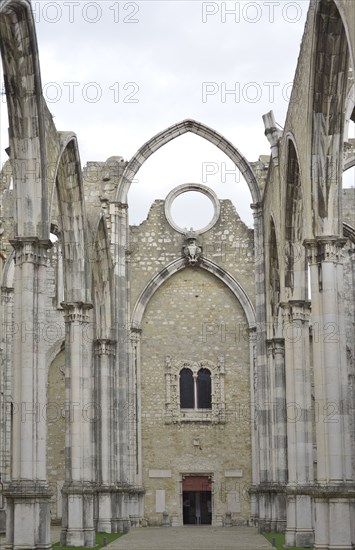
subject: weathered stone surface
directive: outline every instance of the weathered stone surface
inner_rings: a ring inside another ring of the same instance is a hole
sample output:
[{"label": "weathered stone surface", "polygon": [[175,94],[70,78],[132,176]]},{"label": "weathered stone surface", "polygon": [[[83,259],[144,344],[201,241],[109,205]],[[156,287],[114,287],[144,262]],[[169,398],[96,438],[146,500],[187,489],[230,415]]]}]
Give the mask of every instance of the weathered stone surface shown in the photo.
[{"label": "weathered stone surface", "polygon": [[[228,139],[202,123],[188,118],[151,137],[128,162],[117,156],[102,162],[90,162],[81,172],[76,135],[57,131],[43,97],[34,20],[29,0],[0,0],[0,43],[9,114],[9,160],[2,169],[0,184],[1,361],[0,366],[0,470],[4,491],[0,498],[0,523],[7,514],[7,548],[42,549],[50,548],[49,519],[63,520],[62,544],[92,546],[95,529],[113,532],[146,523],[179,526],[183,520],[182,484],[200,483],[198,473],[212,491],[212,524],[251,522],[261,530],[286,531],[286,543],[292,546],[314,544],[317,550],[351,550],[354,546],[355,411],[354,402],[354,282],[355,216],[354,189],[342,190],[341,170],[354,165],[354,143],[344,132],[354,120],[355,3],[347,0],[311,0],[286,121],[281,132],[271,111],[264,118],[272,156],[250,164]],[[164,200],[156,200],[142,225],[129,227],[128,191],[140,166],[159,148],[189,131],[214,144],[234,162],[246,179],[253,199],[254,231],[244,226],[230,201],[222,200],[215,224],[195,239],[171,226],[164,213]],[[179,405],[179,368],[190,368],[195,392],[200,367],[210,369],[213,395],[210,409],[184,411]]]}]

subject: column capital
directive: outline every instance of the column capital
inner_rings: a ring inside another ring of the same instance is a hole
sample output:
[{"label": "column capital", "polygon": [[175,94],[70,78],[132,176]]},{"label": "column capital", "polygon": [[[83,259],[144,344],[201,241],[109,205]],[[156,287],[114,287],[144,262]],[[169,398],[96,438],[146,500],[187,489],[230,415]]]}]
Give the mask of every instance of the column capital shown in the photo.
[{"label": "column capital", "polygon": [[130,338],[133,343],[136,343],[140,341],[141,339],[142,331],[141,327],[135,326],[131,326],[131,331]]},{"label": "column capital", "polygon": [[253,211],[253,214],[254,218],[261,217],[263,212],[262,203],[260,202],[256,202],[258,203],[251,203],[250,206]]},{"label": "column capital", "polygon": [[95,355],[100,356],[105,355],[112,356],[115,354],[117,342],[115,340],[105,339],[98,339],[94,341],[94,347]]},{"label": "column capital", "polygon": [[128,209],[128,203],[120,202],[111,202],[110,204],[114,209],[116,211],[127,211]]},{"label": "column capital", "polygon": [[13,299],[14,293],[14,288],[12,287],[8,287],[2,286],[1,289],[1,298],[3,303],[9,303]]},{"label": "column capital", "polygon": [[88,322],[89,318],[88,311],[93,308],[93,305],[89,303],[79,302],[62,302],[61,305],[64,311],[64,319],[66,323],[77,322]]},{"label": "column capital", "polygon": [[288,302],[284,302],[280,304],[283,310],[283,317],[285,321],[292,322],[298,320],[303,322],[309,320],[311,308],[311,302],[304,300],[289,300]]},{"label": "column capital", "polygon": [[267,347],[268,347],[268,351],[273,354],[273,356],[277,355],[281,355],[284,356],[285,350],[285,343],[284,338],[274,338],[266,341]]},{"label": "column capital", "polygon": [[49,239],[42,240],[37,237],[16,237],[9,241],[15,251],[15,264],[20,265],[24,263],[29,263],[46,266],[48,259],[48,251],[52,248],[53,244]]},{"label": "column capital", "polygon": [[322,262],[331,262],[338,263],[342,261],[343,257],[343,248],[348,239],[337,236],[319,236],[312,239],[307,239],[303,242],[307,252],[308,261],[310,265],[319,264]]}]

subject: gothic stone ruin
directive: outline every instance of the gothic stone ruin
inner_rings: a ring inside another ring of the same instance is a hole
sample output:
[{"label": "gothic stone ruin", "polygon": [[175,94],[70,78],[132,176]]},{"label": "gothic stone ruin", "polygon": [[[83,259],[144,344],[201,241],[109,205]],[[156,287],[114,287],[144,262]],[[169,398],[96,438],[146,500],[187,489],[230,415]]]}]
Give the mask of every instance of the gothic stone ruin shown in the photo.
[{"label": "gothic stone ruin", "polygon": [[[261,531],[285,531],[287,546],[306,546],[321,550],[355,550],[354,293],[355,189],[342,189],[342,172],[355,165],[354,140],[347,140],[347,127],[354,123],[355,3],[351,0],[311,0],[290,103],[283,131],[277,129],[272,112],[264,116],[265,132],[271,146],[270,159],[250,163],[227,138],[196,120],[183,120],[151,138],[128,163],[119,156],[81,168],[76,135],[56,129],[43,97],[35,28],[29,0],[0,0],[0,40],[9,115],[9,158],[1,172],[1,260],[0,467],[1,474],[0,523],[6,534],[8,550],[50,549],[50,520],[61,523],[63,545],[93,546],[95,531],[114,532],[144,525],[225,524],[258,526]],[[140,226],[130,226],[127,193],[141,165],[163,145],[190,131],[220,148],[243,174],[251,192],[255,229],[247,229],[229,200],[222,200],[200,183],[182,183],[164,199],[154,201],[147,218]],[[190,188],[206,194],[213,204],[214,217],[204,230],[185,233],[170,216],[173,199]],[[225,252],[234,247],[238,257]]]}]

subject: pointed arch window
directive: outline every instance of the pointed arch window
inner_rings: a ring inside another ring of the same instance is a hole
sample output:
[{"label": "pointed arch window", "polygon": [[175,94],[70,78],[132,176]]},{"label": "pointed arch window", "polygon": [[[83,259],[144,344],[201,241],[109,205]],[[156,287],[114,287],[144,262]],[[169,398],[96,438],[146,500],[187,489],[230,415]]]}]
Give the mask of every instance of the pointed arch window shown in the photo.
[{"label": "pointed arch window", "polygon": [[193,373],[191,369],[186,367],[181,369],[179,377],[180,401],[180,409],[212,409],[212,390],[211,373],[209,369],[205,368],[200,368],[197,373]]},{"label": "pointed arch window", "polygon": [[211,409],[212,407],[211,388],[212,390],[211,383],[211,373],[207,368],[202,368],[198,371],[196,384],[197,386],[197,409]]},{"label": "pointed arch window", "polygon": [[180,372],[180,407],[183,409],[195,409],[195,387],[194,389],[195,384],[193,374],[191,369],[187,368],[183,368]]},{"label": "pointed arch window", "polygon": [[165,422],[205,422],[222,423],[226,422],[224,391],[224,357],[218,357],[217,363],[213,363],[209,360],[195,361],[186,360],[174,362],[169,355],[166,359],[166,367],[165,371],[166,385]]}]

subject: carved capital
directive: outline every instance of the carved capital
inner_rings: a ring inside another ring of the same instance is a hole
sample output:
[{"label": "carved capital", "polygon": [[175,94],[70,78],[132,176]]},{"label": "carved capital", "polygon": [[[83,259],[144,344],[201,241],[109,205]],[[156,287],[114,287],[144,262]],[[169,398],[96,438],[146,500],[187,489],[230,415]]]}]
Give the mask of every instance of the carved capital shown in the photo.
[{"label": "carved capital", "polygon": [[263,219],[262,218],[263,210],[262,205],[259,201],[258,203],[254,203],[250,204],[251,210],[252,208],[254,220],[257,218]]},{"label": "carved capital", "polygon": [[37,266],[46,266],[49,259],[48,251],[53,247],[51,240],[41,240],[36,237],[16,237],[15,239],[9,240],[15,251],[15,255],[14,260],[16,265],[21,265],[25,263],[31,263]]},{"label": "carved capital", "polygon": [[105,355],[109,356],[113,356],[115,354],[116,348],[116,341],[108,339],[97,339],[94,343],[94,347],[95,355],[100,356]]},{"label": "carved capital", "polygon": [[319,261],[324,262],[333,262],[338,263],[343,261],[343,248],[347,241],[348,240],[344,238],[322,237],[317,239],[318,241],[318,249]]},{"label": "carved capital", "polygon": [[135,326],[131,326],[131,332],[130,336],[131,340],[132,343],[136,343],[140,341],[141,340],[142,330],[140,327]]},{"label": "carved capital", "polygon": [[285,343],[283,338],[275,338],[274,341],[274,354],[277,355],[284,356],[285,354]]},{"label": "carved capital", "polygon": [[12,302],[13,301],[14,293],[14,288],[10,287],[1,287],[1,297],[2,303],[7,304]]},{"label": "carved capital", "polygon": [[88,315],[89,310],[93,308],[92,304],[80,302],[62,302],[61,305],[64,311],[64,317],[65,323],[72,323],[76,322],[83,323],[89,323],[89,313]]},{"label": "carved capital", "polygon": [[321,236],[314,239],[306,240],[304,242],[307,252],[308,263],[311,265],[318,264],[325,262],[341,263],[343,260],[343,248],[347,241],[347,238],[340,238],[336,236]]},{"label": "carved capital", "polygon": [[309,321],[310,315],[311,304],[307,301],[297,300],[289,300],[290,312],[290,320],[293,321],[303,321],[301,322]]},{"label": "carved capital", "polygon": [[307,239],[305,240],[304,240],[303,244],[306,250],[307,257],[308,263],[309,265],[313,265],[317,264],[318,260],[318,244],[316,240],[314,239]]},{"label": "carved capital", "polygon": [[291,323],[297,321],[306,322],[304,321],[309,321],[310,315],[311,303],[307,301],[301,300],[290,300],[287,302],[283,302],[281,305],[283,312],[283,319],[285,323]]},{"label": "carved capital", "polygon": [[274,357],[277,355],[279,355],[283,357],[285,353],[285,348],[284,339],[282,338],[274,338],[266,341],[268,353]]}]

